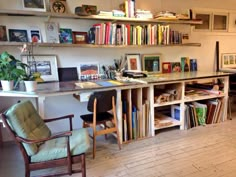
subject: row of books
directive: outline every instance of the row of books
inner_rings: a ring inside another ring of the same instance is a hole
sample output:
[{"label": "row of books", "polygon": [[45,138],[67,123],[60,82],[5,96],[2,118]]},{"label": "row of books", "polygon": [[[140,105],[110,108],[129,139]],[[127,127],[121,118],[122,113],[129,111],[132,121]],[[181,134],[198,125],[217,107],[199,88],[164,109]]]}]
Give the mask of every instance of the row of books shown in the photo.
[{"label": "row of books", "polygon": [[[201,125],[218,123],[222,121],[224,109],[224,99],[210,99],[205,103],[193,102],[185,105],[185,129],[187,129],[195,127]],[[175,106],[174,104],[173,108],[176,109],[175,114],[178,114],[178,115],[172,115],[175,117],[179,117],[179,112],[180,108],[179,106]]]},{"label": "row of books", "polygon": [[92,44],[103,45],[162,45],[177,44],[181,44],[182,42],[182,33],[170,29],[169,25],[159,25],[161,24],[155,25],[150,24],[146,25],[139,25],[125,24],[121,24],[115,23],[108,22],[104,23],[98,23],[93,25],[90,29],[88,33],[88,43]]},{"label": "row of books", "polygon": [[134,105],[132,105],[132,110],[129,110],[129,102],[125,100],[124,99],[122,103],[123,113],[123,126],[122,124],[123,130],[123,135],[122,137],[124,142],[130,140],[141,138],[149,136],[150,130],[151,130],[150,113],[150,105],[149,101],[146,100],[144,104],[141,105],[143,106],[139,109]]}]

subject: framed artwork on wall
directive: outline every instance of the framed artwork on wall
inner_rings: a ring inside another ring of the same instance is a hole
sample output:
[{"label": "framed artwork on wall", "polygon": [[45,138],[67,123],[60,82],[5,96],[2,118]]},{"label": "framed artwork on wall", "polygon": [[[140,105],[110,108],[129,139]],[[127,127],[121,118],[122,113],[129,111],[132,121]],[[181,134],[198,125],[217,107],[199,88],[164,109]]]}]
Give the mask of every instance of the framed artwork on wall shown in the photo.
[{"label": "framed artwork on wall", "polygon": [[139,71],[141,71],[141,61],[140,54],[126,54],[126,58],[127,62],[128,70]]},{"label": "framed artwork on wall", "polygon": [[142,69],[143,71],[152,72],[158,73],[161,72],[161,55],[159,54],[144,54],[142,57]]},{"label": "framed artwork on wall", "polygon": [[57,59],[56,55],[35,55],[31,56],[27,55],[23,55],[21,56],[22,62],[23,62],[28,64],[30,68],[30,72],[32,73],[37,72],[41,73],[41,78],[45,81],[58,81],[58,74]]},{"label": "framed artwork on wall", "polygon": [[27,10],[38,11],[42,11],[46,12],[46,7],[45,0],[22,0],[23,5],[23,9]]},{"label": "framed artwork on wall", "polygon": [[236,69],[236,53],[223,53],[221,59],[221,68],[224,69]]},{"label": "framed artwork on wall", "polygon": [[19,29],[10,29],[8,30],[9,34],[9,41],[12,42],[28,42],[28,37],[27,30]]}]

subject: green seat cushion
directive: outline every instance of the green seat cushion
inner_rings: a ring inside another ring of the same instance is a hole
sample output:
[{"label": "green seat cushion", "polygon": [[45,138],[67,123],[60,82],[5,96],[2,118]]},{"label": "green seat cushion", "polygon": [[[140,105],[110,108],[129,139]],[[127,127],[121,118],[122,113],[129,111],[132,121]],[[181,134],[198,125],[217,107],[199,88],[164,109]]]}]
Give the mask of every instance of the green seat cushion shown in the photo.
[{"label": "green seat cushion", "polygon": [[[41,162],[51,160],[58,159],[62,158],[67,157],[67,150],[66,137],[60,137],[62,138],[53,139],[48,141],[43,144],[40,145],[39,150],[35,155],[31,156],[31,162]],[[71,154],[74,155],[78,155],[84,153],[89,149],[90,145],[89,137],[87,129],[83,128],[78,130],[73,130],[69,140],[70,142],[70,146]]]},{"label": "green seat cushion", "polygon": [[[27,100],[16,104],[14,105],[9,109],[8,109],[6,113],[7,119],[11,127],[16,133],[20,137],[32,140],[36,140],[44,138],[47,138],[51,136],[51,132],[49,128],[46,125],[31,102],[31,101]],[[28,155],[30,156],[36,154],[38,151],[38,144],[29,144],[23,143],[24,146]]]}]

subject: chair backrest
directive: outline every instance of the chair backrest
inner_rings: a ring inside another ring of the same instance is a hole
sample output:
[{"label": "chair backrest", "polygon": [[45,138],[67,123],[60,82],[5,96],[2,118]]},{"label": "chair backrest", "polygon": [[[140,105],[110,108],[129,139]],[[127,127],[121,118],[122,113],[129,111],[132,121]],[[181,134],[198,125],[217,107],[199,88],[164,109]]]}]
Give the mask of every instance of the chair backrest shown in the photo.
[{"label": "chair backrest", "polygon": [[[31,140],[41,139],[43,138],[47,138],[51,136],[51,132],[49,128],[46,125],[31,102],[32,101],[23,101],[21,102],[16,104],[11,107],[4,113],[6,120],[6,121],[9,125],[9,126],[16,136],[17,136]],[[23,143],[23,145],[26,151],[29,156],[33,155],[38,152],[38,144],[27,144]]]},{"label": "chair backrest", "polygon": [[96,111],[97,113],[106,112],[112,109],[112,98],[113,96],[116,101],[116,90],[111,90],[107,91],[103,91],[95,92],[91,95],[90,96],[87,107],[88,111],[93,112],[94,112],[94,108],[93,105],[94,107],[93,103],[94,105],[94,100],[97,99],[97,104]]}]

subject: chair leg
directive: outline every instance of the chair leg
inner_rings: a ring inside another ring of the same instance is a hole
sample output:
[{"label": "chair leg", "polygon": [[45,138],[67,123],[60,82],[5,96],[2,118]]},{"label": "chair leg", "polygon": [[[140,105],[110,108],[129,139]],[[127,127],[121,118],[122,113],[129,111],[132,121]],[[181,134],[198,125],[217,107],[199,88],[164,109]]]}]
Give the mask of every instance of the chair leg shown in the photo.
[{"label": "chair leg", "polygon": [[86,161],[85,154],[82,154],[81,157],[81,167],[82,173],[82,177],[86,177]]},{"label": "chair leg", "polygon": [[25,177],[30,177],[30,172],[29,168],[26,167],[25,170]]},{"label": "chair leg", "polygon": [[93,160],[95,158],[96,150],[96,133],[93,133]]}]

